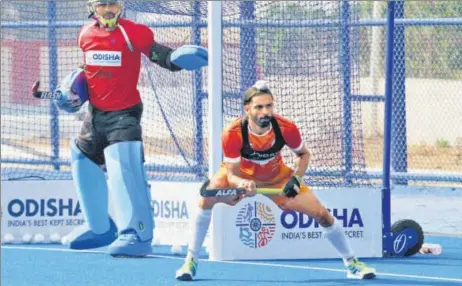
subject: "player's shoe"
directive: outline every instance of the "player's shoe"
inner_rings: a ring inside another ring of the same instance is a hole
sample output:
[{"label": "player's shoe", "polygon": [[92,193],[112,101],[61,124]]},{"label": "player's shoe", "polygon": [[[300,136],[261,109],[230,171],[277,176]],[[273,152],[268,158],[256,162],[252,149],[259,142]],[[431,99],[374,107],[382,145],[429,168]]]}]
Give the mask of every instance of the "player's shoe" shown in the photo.
[{"label": "player's shoe", "polygon": [[372,279],[376,277],[376,270],[373,268],[369,267],[364,263],[355,258],[350,262],[348,263],[347,268],[348,268],[347,273],[347,278],[354,279]]},{"label": "player's shoe", "polygon": [[126,232],[119,234],[118,238],[109,246],[108,251],[111,256],[116,257],[143,257],[148,255],[152,253],[152,249],[151,244],[152,240],[142,241],[135,231],[131,230],[126,231]]},{"label": "player's shoe", "polygon": [[176,279],[183,281],[191,281],[196,274],[197,269],[198,265],[197,261],[196,261],[191,257],[187,257],[182,267],[176,271]]}]

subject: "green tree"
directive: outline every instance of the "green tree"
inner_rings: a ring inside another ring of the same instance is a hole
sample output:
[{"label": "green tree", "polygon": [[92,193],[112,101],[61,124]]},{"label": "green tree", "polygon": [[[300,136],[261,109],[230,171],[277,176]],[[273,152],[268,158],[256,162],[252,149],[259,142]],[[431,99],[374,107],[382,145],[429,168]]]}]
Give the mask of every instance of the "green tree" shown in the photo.
[{"label": "green tree", "polygon": [[[429,78],[460,79],[462,76],[462,25],[428,26],[420,25],[406,27],[405,39],[406,53],[406,73],[407,77]],[[462,1],[429,1],[405,1],[404,10],[405,19],[433,19],[462,18]],[[361,64],[363,77],[368,74],[370,47],[370,27],[362,28],[361,35]],[[371,19],[373,3],[370,1],[361,1],[361,19]],[[381,18],[386,19],[386,12],[385,10]]]}]

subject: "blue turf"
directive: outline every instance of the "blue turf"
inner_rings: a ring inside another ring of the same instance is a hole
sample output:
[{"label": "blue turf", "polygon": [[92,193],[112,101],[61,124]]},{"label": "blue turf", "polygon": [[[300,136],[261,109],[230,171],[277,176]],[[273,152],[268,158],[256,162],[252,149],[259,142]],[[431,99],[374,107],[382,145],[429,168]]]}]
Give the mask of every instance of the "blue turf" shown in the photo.
[{"label": "blue turf", "polygon": [[[115,259],[104,253],[63,252],[61,246],[44,245],[39,247],[35,246],[2,246],[1,263],[2,261],[1,285],[48,285],[97,285],[101,286],[132,285],[214,285],[218,286],[233,285],[379,285],[462,285],[462,238],[438,237],[428,237],[425,242],[436,242],[443,245],[443,252],[442,256],[417,255],[409,258],[381,259],[366,259],[368,263],[376,267],[379,274],[377,280],[361,281],[346,279],[345,273],[333,271],[344,269],[341,260],[266,261],[250,261],[231,263],[200,261],[197,280],[192,282],[179,282],[174,279],[175,270],[182,264],[183,256],[172,256],[168,247],[154,247],[154,254],[168,258],[153,257],[141,259]],[[452,282],[419,277],[413,278],[398,276],[405,275],[427,276],[460,279]],[[276,265],[285,265],[291,267],[303,267],[308,266],[332,269],[332,271],[281,267]],[[260,263],[271,265],[252,265]],[[97,250],[104,252],[104,248]],[[20,249],[15,247],[25,247]]]}]

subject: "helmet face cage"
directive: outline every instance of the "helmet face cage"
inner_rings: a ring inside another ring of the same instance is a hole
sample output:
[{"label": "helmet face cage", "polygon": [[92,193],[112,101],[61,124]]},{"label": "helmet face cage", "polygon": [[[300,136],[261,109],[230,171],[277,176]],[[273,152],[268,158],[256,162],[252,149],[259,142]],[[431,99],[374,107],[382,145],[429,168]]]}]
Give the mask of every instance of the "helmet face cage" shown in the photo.
[{"label": "helmet face cage", "polygon": [[[115,27],[122,13],[123,5],[121,0],[88,0],[88,8],[90,13],[89,18],[92,18],[96,20],[100,23],[107,28],[111,28]],[[96,14],[96,9],[97,5],[101,5],[103,4],[118,4],[120,5],[120,9],[118,13],[116,14],[114,18],[110,19],[106,19],[101,15]]]}]

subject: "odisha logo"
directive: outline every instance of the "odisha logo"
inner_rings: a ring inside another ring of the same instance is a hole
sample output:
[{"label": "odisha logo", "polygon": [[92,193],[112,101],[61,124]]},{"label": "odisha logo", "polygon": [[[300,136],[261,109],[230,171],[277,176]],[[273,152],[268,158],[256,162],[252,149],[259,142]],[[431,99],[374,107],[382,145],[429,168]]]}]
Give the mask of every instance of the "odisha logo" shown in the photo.
[{"label": "odisha logo", "polygon": [[236,225],[239,229],[239,237],[243,244],[251,248],[260,248],[266,246],[271,240],[275,232],[276,225],[275,221],[275,217],[272,212],[270,207],[260,202],[247,203],[247,204],[239,210],[236,220]]}]

